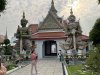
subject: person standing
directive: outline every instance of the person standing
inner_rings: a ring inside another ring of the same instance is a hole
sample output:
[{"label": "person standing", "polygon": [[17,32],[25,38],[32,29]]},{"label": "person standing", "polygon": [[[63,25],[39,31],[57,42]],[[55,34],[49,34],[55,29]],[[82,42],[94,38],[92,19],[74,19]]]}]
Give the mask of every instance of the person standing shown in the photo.
[{"label": "person standing", "polygon": [[6,73],[6,69],[4,65],[3,67],[2,61],[2,57],[0,55],[0,75],[8,75]]},{"label": "person standing", "polygon": [[63,60],[63,54],[61,50],[59,50],[59,58],[62,63]]},{"label": "person standing", "polygon": [[65,60],[68,66],[69,63],[69,59],[67,55],[66,56]]},{"label": "person standing", "polygon": [[37,64],[38,56],[34,50],[33,49],[31,56],[31,75],[33,75],[33,68],[35,68],[35,71],[37,75]]}]

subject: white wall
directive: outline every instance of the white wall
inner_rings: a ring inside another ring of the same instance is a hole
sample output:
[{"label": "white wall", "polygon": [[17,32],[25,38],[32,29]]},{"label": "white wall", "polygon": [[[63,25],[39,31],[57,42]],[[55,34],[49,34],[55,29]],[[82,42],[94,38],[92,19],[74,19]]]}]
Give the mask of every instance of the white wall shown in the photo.
[{"label": "white wall", "polygon": [[72,49],[68,50],[67,51],[67,55],[72,55]]},{"label": "white wall", "polygon": [[37,45],[36,49],[35,49],[38,54],[38,58],[40,59],[43,58],[42,52],[43,54],[42,49],[43,41],[41,40],[35,40],[35,44]]},{"label": "white wall", "polygon": [[65,49],[64,51],[60,46],[60,43],[65,41],[63,40],[65,39],[58,39],[60,40],[55,40],[57,44],[57,52],[58,54],[60,49],[63,53],[65,53]]},{"label": "white wall", "polygon": [[[43,57],[43,53],[44,53],[42,49],[43,49],[43,42],[47,40],[35,40],[35,43],[37,46],[35,49],[38,54],[39,59],[42,59]],[[56,41],[57,45],[57,52],[58,54],[59,50],[62,50],[64,54],[64,50],[60,47],[60,42],[61,42],[65,41],[62,39],[58,39],[60,40],[53,40]]]}]

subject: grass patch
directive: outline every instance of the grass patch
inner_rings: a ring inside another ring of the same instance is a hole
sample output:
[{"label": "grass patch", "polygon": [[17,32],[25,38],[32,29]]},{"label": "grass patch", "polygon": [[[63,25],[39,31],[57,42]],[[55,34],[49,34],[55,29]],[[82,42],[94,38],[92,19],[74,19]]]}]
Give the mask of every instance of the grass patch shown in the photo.
[{"label": "grass patch", "polygon": [[82,67],[84,66],[81,65],[71,65],[67,67],[68,73],[70,75],[92,75],[92,72],[88,71],[82,71]]},{"label": "grass patch", "polygon": [[11,64],[7,65],[6,69],[7,67],[7,71],[11,70],[15,68],[15,65]]}]

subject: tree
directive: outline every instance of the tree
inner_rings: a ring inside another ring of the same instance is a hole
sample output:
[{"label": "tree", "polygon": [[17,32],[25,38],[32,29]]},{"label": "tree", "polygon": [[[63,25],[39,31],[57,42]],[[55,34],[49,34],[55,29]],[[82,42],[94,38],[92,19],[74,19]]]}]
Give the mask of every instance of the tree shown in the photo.
[{"label": "tree", "polygon": [[[90,32],[89,36],[91,40],[92,40],[94,45],[95,45],[95,48],[94,49],[90,51],[89,56],[86,61],[86,63],[89,67],[90,71],[91,69],[93,73],[94,71],[95,75],[100,75],[100,29],[99,31],[100,25],[100,18],[98,18],[95,23],[94,26]],[[98,4],[100,4],[100,0],[98,0]]]},{"label": "tree", "polygon": [[86,61],[86,63],[89,67],[90,70],[93,70],[91,71],[95,73],[95,75],[99,75],[100,73],[100,45],[98,45],[98,46],[94,48],[94,49],[90,51],[89,56]]},{"label": "tree", "polygon": [[12,55],[13,48],[12,48],[10,44],[6,46],[5,45],[5,50],[4,54],[7,55]]},{"label": "tree", "polygon": [[93,28],[92,29],[89,34],[89,38],[93,41],[93,45],[95,45],[100,44],[100,18],[98,19],[97,19],[95,23]]},{"label": "tree", "polygon": [[6,2],[7,4],[6,0],[0,0],[0,12],[3,12],[5,10]]},{"label": "tree", "polygon": [[9,39],[5,39],[4,41],[5,47],[5,55],[10,55],[11,54],[11,50],[10,41]]},{"label": "tree", "polygon": [[99,5],[100,4],[100,0],[98,0]]},{"label": "tree", "polygon": [[5,39],[4,42],[5,46],[6,45],[10,44],[10,40],[9,39]]}]

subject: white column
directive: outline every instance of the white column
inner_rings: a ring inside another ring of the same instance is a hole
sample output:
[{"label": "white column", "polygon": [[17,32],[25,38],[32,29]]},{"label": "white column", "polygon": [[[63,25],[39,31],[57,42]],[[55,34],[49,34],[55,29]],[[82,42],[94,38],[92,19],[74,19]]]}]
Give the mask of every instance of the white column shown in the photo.
[{"label": "white column", "polygon": [[59,57],[59,55],[58,55],[60,48],[59,43],[56,39],[57,49],[57,57]]},{"label": "white column", "polygon": [[[60,46],[60,42],[62,42],[62,40],[55,40],[57,44],[57,54],[58,54],[60,49],[61,50],[63,51],[63,50]],[[56,56],[59,58],[59,55]]]},{"label": "white column", "polygon": [[43,49],[42,51],[43,47],[42,49],[43,41],[41,40],[38,41],[37,39],[35,42],[37,46],[36,47],[35,49],[38,54],[38,58],[41,59],[43,58],[43,51],[42,53]]},{"label": "white column", "polygon": [[78,55],[83,55],[83,50],[78,49]]},{"label": "white column", "polygon": [[76,50],[76,43],[75,34],[76,30],[74,29],[72,29],[73,38],[73,42],[74,50]]},{"label": "white column", "polygon": [[73,34],[73,40],[74,50],[76,50],[76,43],[75,34]]}]

